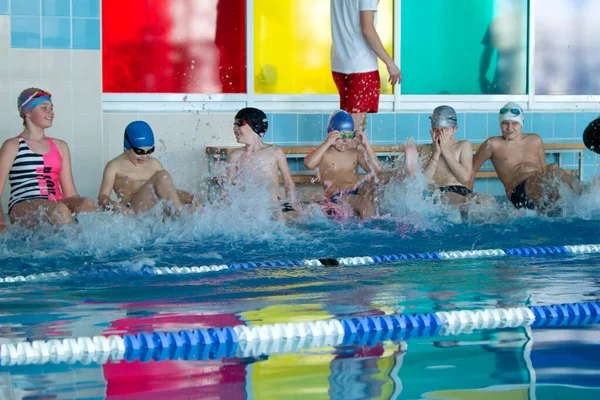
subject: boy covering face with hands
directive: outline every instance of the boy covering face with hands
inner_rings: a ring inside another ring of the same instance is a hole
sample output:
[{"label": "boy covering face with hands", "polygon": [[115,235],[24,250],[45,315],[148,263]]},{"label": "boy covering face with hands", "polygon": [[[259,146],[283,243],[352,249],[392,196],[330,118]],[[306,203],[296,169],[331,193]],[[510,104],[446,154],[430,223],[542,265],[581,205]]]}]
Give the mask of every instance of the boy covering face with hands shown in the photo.
[{"label": "boy covering face with hands", "polygon": [[433,181],[441,193],[444,200],[451,204],[463,204],[471,197],[473,192],[467,188],[472,172],[472,147],[470,142],[466,140],[457,140],[454,136],[458,129],[456,112],[452,107],[444,105],[436,108],[430,117],[432,144],[423,146],[420,153],[423,161],[423,173],[429,181]]}]

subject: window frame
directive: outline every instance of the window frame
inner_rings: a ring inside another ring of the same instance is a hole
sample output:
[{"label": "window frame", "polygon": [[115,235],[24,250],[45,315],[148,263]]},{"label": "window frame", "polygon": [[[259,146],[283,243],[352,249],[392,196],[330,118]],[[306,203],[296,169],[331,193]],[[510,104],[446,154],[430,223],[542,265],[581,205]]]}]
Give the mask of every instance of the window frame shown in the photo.
[{"label": "window frame", "polygon": [[[192,113],[233,112],[247,106],[258,107],[266,112],[327,113],[339,107],[339,96],[332,94],[317,94],[313,95],[299,94],[282,95],[256,94],[254,90],[254,0],[246,0],[246,94],[208,94],[102,93],[102,112],[115,113],[141,112],[146,113]],[[528,27],[528,94],[518,95],[402,95],[400,84],[392,94],[382,94],[380,98],[380,112],[428,112],[440,104],[451,103],[458,111],[478,111],[495,112],[505,103],[511,101],[517,102],[530,111],[558,110],[565,111],[593,111],[600,110],[600,95],[536,95],[534,74],[535,70],[535,11],[540,0],[529,0]],[[393,45],[395,62],[402,68],[400,47],[401,41],[401,10],[402,0],[394,0],[394,40]]]}]

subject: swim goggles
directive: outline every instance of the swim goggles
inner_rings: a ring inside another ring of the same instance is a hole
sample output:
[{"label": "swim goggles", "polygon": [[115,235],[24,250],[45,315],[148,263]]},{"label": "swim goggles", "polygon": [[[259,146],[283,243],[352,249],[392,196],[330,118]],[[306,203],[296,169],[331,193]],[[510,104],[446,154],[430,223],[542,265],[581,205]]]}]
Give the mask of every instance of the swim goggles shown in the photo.
[{"label": "swim goggles", "polygon": [[234,126],[239,127],[247,125],[247,124],[246,120],[235,120],[234,125]]},{"label": "swim goggles", "polygon": [[50,93],[44,90],[36,90],[33,94],[28,97],[20,106],[19,109],[21,109],[27,104],[33,100],[33,99],[45,96],[46,96],[50,98],[53,96]]},{"label": "swim goggles", "polygon": [[346,132],[341,132],[340,134],[340,138],[342,139],[346,139],[346,138],[350,139],[354,139],[356,136],[357,135],[353,132],[349,132],[345,133]]},{"label": "swim goggles", "polygon": [[501,109],[500,110],[500,114],[503,115],[509,112],[515,115],[520,115],[522,111],[516,108],[503,108]]},{"label": "swim goggles", "polygon": [[126,133],[125,135],[125,139],[130,146],[136,155],[148,155],[152,154],[155,150],[155,146],[152,146],[150,149],[146,150],[143,149],[138,147],[134,147],[128,137]]}]

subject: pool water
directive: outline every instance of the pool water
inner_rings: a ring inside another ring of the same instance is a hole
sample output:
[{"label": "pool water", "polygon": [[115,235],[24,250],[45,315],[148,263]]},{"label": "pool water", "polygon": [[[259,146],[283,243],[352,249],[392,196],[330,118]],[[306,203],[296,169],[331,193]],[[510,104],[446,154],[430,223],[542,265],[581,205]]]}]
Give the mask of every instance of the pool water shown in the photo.
[{"label": "pool water", "polygon": [[[0,236],[0,277],[68,270],[68,277],[26,282],[0,283],[0,343],[58,338],[277,323],[378,315],[598,301],[600,297],[599,256],[510,257],[466,260],[408,260],[378,265],[349,267],[267,267],[182,275],[142,275],[145,267],[193,266],[330,257],[366,256],[440,251],[599,243],[600,219],[595,207],[588,202],[567,217],[549,218],[517,214],[506,208],[483,210],[465,220],[454,211],[433,207],[409,210],[402,204],[382,217],[367,221],[350,220],[340,224],[322,217],[317,210],[308,210],[297,222],[271,221],[268,210],[210,205],[203,214],[167,220],[112,215],[104,213],[80,217],[79,224],[59,229],[43,227],[35,231],[15,230]],[[357,346],[309,347],[282,354],[256,354],[216,360],[124,361],[85,365],[80,362],[37,365],[0,366],[0,399],[280,399],[393,399],[397,398],[466,399],[573,399],[600,398],[600,325],[535,328],[527,327],[476,331],[466,334],[413,337]]]}]

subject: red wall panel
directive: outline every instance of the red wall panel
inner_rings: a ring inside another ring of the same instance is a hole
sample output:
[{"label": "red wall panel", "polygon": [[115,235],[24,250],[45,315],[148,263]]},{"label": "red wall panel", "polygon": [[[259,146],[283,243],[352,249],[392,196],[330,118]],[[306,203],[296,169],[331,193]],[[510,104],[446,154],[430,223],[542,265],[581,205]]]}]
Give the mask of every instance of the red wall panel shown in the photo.
[{"label": "red wall panel", "polygon": [[104,0],[102,10],[103,92],[108,93],[242,93],[246,92],[245,0]]}]

